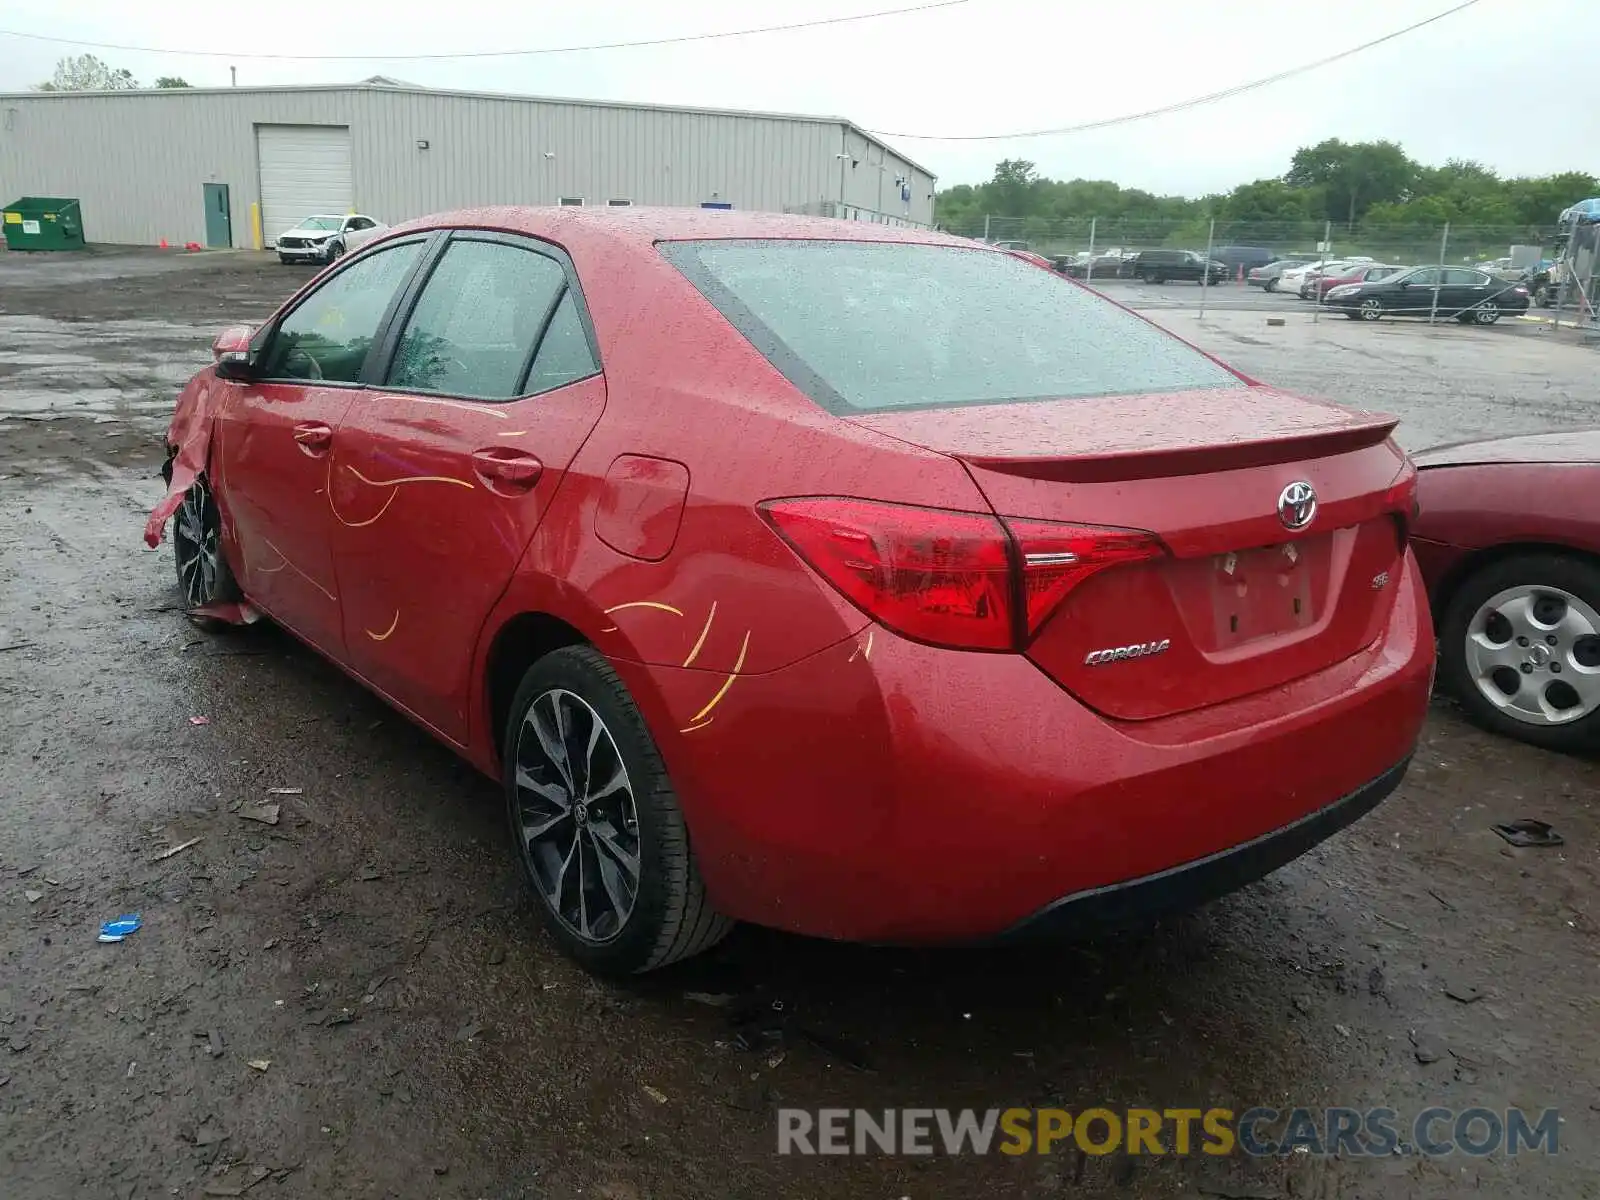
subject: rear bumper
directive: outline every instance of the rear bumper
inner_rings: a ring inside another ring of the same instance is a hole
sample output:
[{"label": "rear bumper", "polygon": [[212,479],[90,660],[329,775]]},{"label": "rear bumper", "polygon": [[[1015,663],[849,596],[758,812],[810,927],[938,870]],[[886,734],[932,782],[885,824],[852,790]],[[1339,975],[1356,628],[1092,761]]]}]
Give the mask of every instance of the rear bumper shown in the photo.
[{"label": "rear bumper", "polygon": [[1069,937],[1126,927],[1168,912],[1192,908],[1261,879],[1371,811],[1398,787],[1410,763],[1410,756],[1363,786],[1305,817],[1245,843],[1189,863],[1133,880],[1060,898],[1007,931],[1000,940],[1023,940],[1038,937]]},{"label": "rear bumper", "polygon": [[[816,936],[872,942],[927,943],[979,941],[999,937],[1058,905],[1127,886],[1142,905],[1171,873],[1237,852],[1231,868],[1209,867],[1178,887],[1208,894],[1278,866],[1383,798],[1385,775],[1412,754],[1426,711],[1435,651],[1432,626],[1415,562],[1407,555],[1389,624],[1376,641],[1351,658],[1291,683],[1189,713],[1146,721],[1112,721],[1085,707],[1022,656],[954,652],[913,644],[875,627],[776,672],[735,677],[717,701],[713,722],[694,720],[721,679],[700,670],[612,661],[646,714],[676,787],[712,901],[729,916]],[[1338,819],[1318,815],[1357,795]]]}]

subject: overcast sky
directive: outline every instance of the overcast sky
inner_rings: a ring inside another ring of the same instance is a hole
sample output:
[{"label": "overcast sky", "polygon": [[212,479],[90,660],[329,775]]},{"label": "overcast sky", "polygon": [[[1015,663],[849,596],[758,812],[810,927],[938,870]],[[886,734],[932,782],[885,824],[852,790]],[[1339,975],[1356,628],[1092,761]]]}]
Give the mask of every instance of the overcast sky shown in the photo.
[{"label": "overcast sky", "polygon": [[[1055,126],[1119,116],[1213,92],[1349,48],[1449,8],[1458,0],[1217,0],[967,0],[955,7],[808,30],[657,47],[495,59],[422,61],[384,60],[381,55],[569,45],[738,29],[908,6],[917,0],[694,0],[515,5],[484,0],[285,1],[252,9],[199,0],[77,0],[73,5],[39,6],[0,0],[0,28],[123,44],[223,52],[220,58],[94,50],[148,84],[159,74],[179,74],[196,86],[225,86],[233,63],[241,84],[344,83],[378,72],[423,85],[544,95],[836,115],[890,134],[976,135]],[[1049,176],[1104,178],[1164,193],[1200,194],[1284,171],[1295,148],[1328,137],[1397,140],[1424,162],[1473,157],[1509,175],[1575,169],[1600,173],[1600,112],[1592,82],[1600,54],[1600,0],[1483,0],[1475,7],[1358,56],[1294,79],[1186,112],[1088,133],[996,141],[886,139],[950,184],[983,181],[1000,158],[1028,158]],[[84,49],[0,35],[0,90],[21,90],[50,76],[56,59]],[[275,61],[241,56],[275,51],[374,54],[370,61]]]}]

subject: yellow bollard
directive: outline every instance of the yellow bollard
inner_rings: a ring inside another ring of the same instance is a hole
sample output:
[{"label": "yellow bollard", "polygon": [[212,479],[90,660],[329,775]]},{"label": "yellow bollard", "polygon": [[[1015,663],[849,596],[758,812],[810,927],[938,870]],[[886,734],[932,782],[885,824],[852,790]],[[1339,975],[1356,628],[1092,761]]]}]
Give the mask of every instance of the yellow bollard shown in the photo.
[{"label": "yellow bollard", "polygon": [[264,248],[259,202],[252,202],[250,206],[250,215],[253,245],[256,250],[260,250]]}]

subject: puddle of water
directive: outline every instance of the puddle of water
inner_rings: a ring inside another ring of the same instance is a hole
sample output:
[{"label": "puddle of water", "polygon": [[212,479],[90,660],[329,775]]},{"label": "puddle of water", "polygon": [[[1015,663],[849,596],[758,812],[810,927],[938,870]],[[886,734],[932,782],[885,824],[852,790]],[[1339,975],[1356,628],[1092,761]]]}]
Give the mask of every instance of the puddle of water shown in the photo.
[{"label": "puddle of water", "polygon": [[195,323],[134,319],[78,324],[39,316],[0,316],[0,407],[0,417],[47,419],[63,416],[103,416],[108,420],[126,419],[141,413],[170,413],[177,390],[209,361],[209,330]]}]

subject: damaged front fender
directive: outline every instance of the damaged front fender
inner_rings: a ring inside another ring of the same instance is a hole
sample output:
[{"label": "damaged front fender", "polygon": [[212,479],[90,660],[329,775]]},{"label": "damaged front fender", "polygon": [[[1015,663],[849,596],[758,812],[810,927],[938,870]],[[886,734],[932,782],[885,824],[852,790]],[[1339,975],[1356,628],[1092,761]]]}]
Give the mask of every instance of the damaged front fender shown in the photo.
[{"label": "damaged front fender", "polygon": [[180,393],[166,439],[170,455],[162,471],[168,486],[166,494],[151,512],[145,528],[144,540],[151,549],[160,545],[166,524],[182,503],[183,498],[207,464],[217,408],[225,395],[224,386],[209,369],[196,375]]}]

